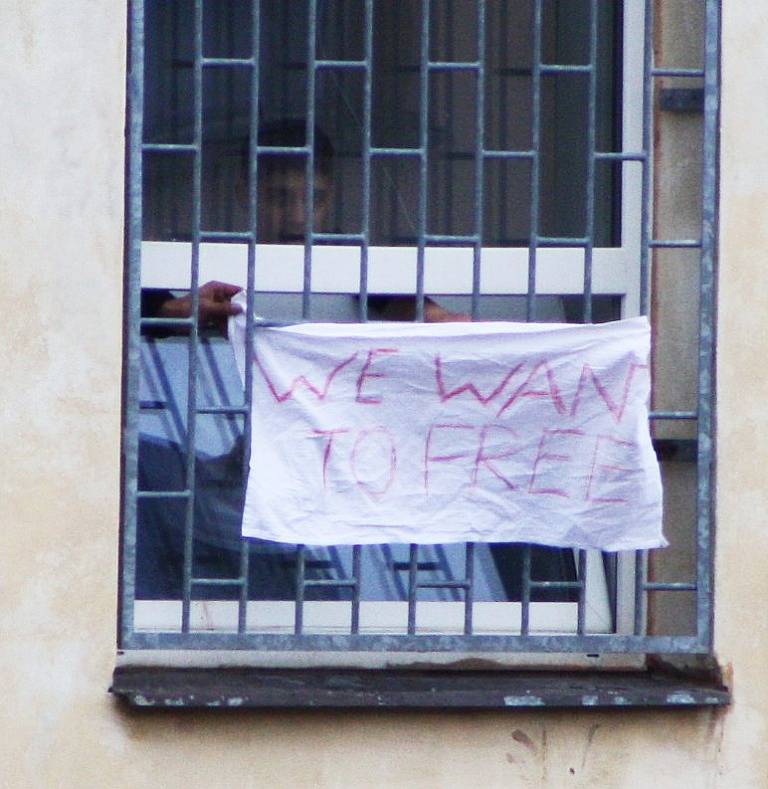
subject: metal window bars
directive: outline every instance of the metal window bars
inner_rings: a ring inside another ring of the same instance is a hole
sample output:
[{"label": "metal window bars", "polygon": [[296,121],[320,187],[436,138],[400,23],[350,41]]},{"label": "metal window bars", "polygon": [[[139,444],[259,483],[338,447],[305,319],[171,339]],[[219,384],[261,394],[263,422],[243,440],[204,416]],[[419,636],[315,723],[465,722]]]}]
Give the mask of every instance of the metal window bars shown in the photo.
[{"label": "metal window bars", "polygon": [[[320,0],[307,0],[306,145],[287,148],[256,145],[260,120],[261,3],[252,0],[250,56],[207,57],[204,51],[204,1],[193,0],[193,125],[191,142],[162,142],[145,139],[145,0],[132,0],[130,7],[127,264],[123,509],[119,646],[124,649],[213,649],[460,652],[695,653],[712,649],[712,433],[714,277],[717,227],[716,214],[719,4],[714,0],[703,0],[706,23],[704,68],[664,68],[653,63],[654,2],[644,2],[644,51],[642,144],[640,150],[598,151],[595,133],[599,0],[586,0],[589,34],[587,63],[545,63],[543,52],[544,0],[532,0],[531,144],[523,148],[486,148],[487,9],[485,0],[475,1],[476,57],[468,60],[432,59],[430,49],[433,1],[421,0],[418,143],[410,146],[375,145],[372,134],[375,32],[373,0],[363,0],[362,57],[319,58],[316,48]],[[599,164],[641,167],[638,277],[641,313],[649,313],[652,250],[699,249],[700,303],[697,404],[693,410],[654,410],[652,420],[696,422],[697,506],[695,544],[696,578],[691,582],[659,582],[648,579],[645,552],[636,552],[634,571],[634,625],[631,632],[590,633],[587,624],[587,554],[578,552],[576,581],[543,581],[532,578],[531,546],[523,548],[519,633],[485,634],[475,631],[475,545],[466,545],[463,577],[440,581],[423,580],[420,546],[410,545],[406,568],[407,626],[398,634],[362,632],[361,623],[361,547],[352,548],[351,575],[335,579],[307,577],[309,557],[305,546],[296,546],[293,632],[264,632],[248,624],[249,549],[242,541],[239,577],[227,579],[194,577],[194,503],[196,495],[195,433],[198,420],[210,414],[243,416],[243,452],[249,457],[252,375],[247,369],[242,405],[201,405],[198,395],[199,299],[201,245],[207,241],[233,241],[247,245],[247,334],[250,354],[254,330],[254,296],[259,282],[258,169],[261,155],[289,154],[305,158],[305,205],[312,205],[315,187],[316,76],[320,71],[358,72],[363,81],[361,169],[361,222],[358,232],[320,232],[314,225],[313,211],[306,210],[303,261],[302,317],[312,319],[312,272],[317,243],[347,243],[359,247],[359,321],[367,321],[371,240],[372,165],[377,159],[414,159],[418,165],[415,320],[424,321],[426,250],[435,245],[463,245],[472,247],[471,312],[478,318],[483,267],[484,167],[488,161],[521,161],[530,163],[530,204],[526,309],[528,321],[537,319],[536,285],[540,250],[554,246],[583,249],[583,321],[592,320],[596,169]],[[659,79],[670,77],[704,83],[702,214],[700,239],[662,239],[654,237],[652,165],[655,90]],[[143,174],[146,157],[190,157],[192,164],[190,288],[193,318],[141,317]],[[140,328],[184,330],[188,347],[185,484],[180,490],[143,490],[138,485],[140,414],[153,406],[140,403]],[[248,231],[207,231],[202,228],[204,74],[211,69],[245,70],[250,79]],[[545,76],[583,74],[588,82],[587,175],[584,186],[585,230],[579,237],[547,235],[540,229],[542,118],[542,81]],[[429,228],[430,82],[434,75],[462,72],[475,78],[473,207],[474,229],[469,233],[431,233]],[[136,627],[137,514],[141,501],[184,501],[183,589],[179,627],[155,630]],[[695,633],[654,634],[646,631],[647,596],[656,592],[689,593],[696,597]],[[577,619],[574,633],[541,633],[531,623],[532,597],[539,589],[575,590]],[[348,590],[349,624],[346,633],[306,632],[306,591],[324,587]],[[417,626],[421,589],[444,588],[464,601],[461,633],[422,632]],[[237,625],[223,632],[193,626],[194,590],[207,586],[237,588]],[[636,10],[641,0],[628,0],[623,6]]]}]

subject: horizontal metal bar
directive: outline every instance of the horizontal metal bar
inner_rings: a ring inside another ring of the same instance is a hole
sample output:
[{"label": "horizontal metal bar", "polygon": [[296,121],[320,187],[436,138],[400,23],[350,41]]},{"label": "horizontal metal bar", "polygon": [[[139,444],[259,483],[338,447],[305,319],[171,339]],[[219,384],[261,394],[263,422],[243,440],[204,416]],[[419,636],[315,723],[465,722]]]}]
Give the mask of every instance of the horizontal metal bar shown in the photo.
[{"label": "horizontal metal bar", "polygon": [[403,635],[327,635],[323,634],[225,633],[198,632],[186,634],[135,631],[125,637],[124,649],[183,649],[198,650],[221,649],[245,650],[252,649],[283,651],[341,651],[449,652],[453,651],[570,653],[587,654],[613,653],[704,654],[709,652],[709,645],[693,636],[641,636],[608,634],[562,635],[453,635],[447,634]]},{"label": "horizontal metal bar", "polygon": [[207,406],[197,407],[196,414],[221,415],[246,415],[249,413],[249,409],[246,405],[240,406],[229,406],[224,405],[220,406]]},{"label": "horizontal metal bar", "polygon": [[471,583],[467,581],[460,581],[432,581],[416,582],[416,589],[470,589]]},{"label": "horizontal metal bar", "polygon": [[366,60],[354,60],[332,59],[325,59],[321,60],[315,60],[314,64],[316,69],[326,69],[330,68],[339,69],[365,69],[367,65]]},{"label": "horizontal metal bar", "polygon": [[694,420],[698,418],[698,415],[696,411],[658,411],[654,410],[649,413],[649,418],[657,420]]},{"label": "horizontal metal bar", "polygon": [[660,67],[651,69],[651,75],[654,77],[671,77],[694,78],[704,78],[704,71],[700,69],[666,68]]},{"label": "horizontal metal bar", "polygon": [[589,74],[593,70],[591,64],[574,64],[570,65],[564,64],[541,64],[540,69],[540,73],[544,75],[553,74],[568,74],[572,73],[577,74]]},{"label": "horizontal metal bar", "polygon": [[426,243],[449,244],[454,244],[458,243],[472,245],[480,242],[480,234],[455,235],[443,234],[425,234],[424,239]]},{"label": "horizontal metal bar", "polygon": [[590,240],[585,237],[559,237],[537,236],[535,239],[536,246],[545,247],[573,247],[586,246]]},{"label": "horizontal metal bar", "polygon": [[332,242],[349,243],[362,244],[365,240],[365,235],[361,233],[344,233],[322,232],[313,232],[311,238],[315,241],[325,242],[329,243]]},{"label": "horizontal metal bar", "polygon": [[168,406],[168,402],[164,400],[141,400],[139,403],[139,410],[142,412],[149,412],[161,410],[165,410]]},{"label": "horizontal metal bar", "polygon": [[697,591],[697,585],[694,583],[670,582],[647,582],[643,584],[643,589],[646,591],[661,591],[676,592],[680,591],[689,592],[693,592]]},{"label": "horizontal metal bar", "polygon": [[186,499],[190,497],[191,492],[188,488],[184,490],[172,491],[140,490],[138,490],[136,494],[138,499],[164,499],[168,498],[175,499]]},{"label": "horizontal metal bar", "polygon": [[425,149],[419,147],[411,148],[389,147],[372,147],[370,150],[370,156],[380,156],[384,157],[389,156],[408,156],[419,157],[426,154]]},{"label": "horizontal metal bar", "polygon": [[648,154],[644,152],[622,152],[596,151],[593,155],[596,160],[601,161],[632,161],[645,162],[648,158]]},{"label": "horizontal metal bar", "polygon": [[[440,562],[434,561],[418,561],[416,565],[416,570],[420,572],[425,571],[432,571],[439,570],[441,566]],[[410,562],[406,561],[396,561],[392,563],[392,568],[394,571],[407,572],[410,570]]]},{"label": "horizontal metal bar", "polygon": [[309,154],[311,149],[306,146],[291,146],[257,145],[256,150],[257,154],[272,155],[284,155],[288,154],[305,155]]},{"label": "horizontal metal bar", "polygon": [[492,149],[488,150],[483,150],[482,154],[484,158],[491,159],[532,159],[536,156],[536,152],[532,150],[497,150]]},{"label": "horizontal metal bar", "polygon": [[359,581],[355,579],[304,579],[303,582],[304,587],[358,587]]},{"label": "horizontal metal bar", "polygon": [[430,71],[478,71],[481,65],[480,62],[476,61],[429,61],[426,65]]},{"label": "horizontal metal bar", "polygon": [[700,249],[702,246],[701,240],[690,239],[686,240],[651,240],[648,245],[653,248],[682,249]]},{"label": "horizontal metal bar", "polygon": [[209,57],[205,58],[202,58],[202,67],[251,67],[255,64],[253,58],[214,58]]},{"label": "horizontal metal bar", "polygon": [[144,153],[184,153],[188,154],[197,152],[198,148],[195,144],[171,143],[143,143],[141,147]]},{"label": "horizontal metal bar", "polygon": [[232,231],[200,230],[200,237],[202,241],[242,242],[250,242],[254,237],[254,233],[247,231]]},{"label": "horizontal metal bar", "polygon": [[541,581],[531,580],[530,583],[531,588],[546,589],[580,589],[584,586],[584,582],[574,581]]},{"label": "horizontal metal bar", "polygon": [[194,322],[193,318],[170,318],[148,317],[142,317],[139,324],[143,327],[149,327],[153,326],[170,328],[175,327],[190,327]]},{"label": "horizontal metal bar", "polygon": [[242,578],[191,578],[191,585],[206,586],[216,586],[220,587],[225,586],[242,586],[246,583],[246,579]]}]

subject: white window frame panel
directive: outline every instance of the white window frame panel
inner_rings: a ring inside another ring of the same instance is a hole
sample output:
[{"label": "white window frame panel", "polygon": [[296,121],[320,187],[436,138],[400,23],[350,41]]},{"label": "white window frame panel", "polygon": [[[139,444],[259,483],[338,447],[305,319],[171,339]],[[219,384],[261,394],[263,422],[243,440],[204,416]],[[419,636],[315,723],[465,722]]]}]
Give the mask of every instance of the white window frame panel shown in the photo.
[{"label": "white window frame panel", "polygon": [[[626,162],[622,169],[621,200],[621,245],[616,247],[594,247],[592,255],[592,295],[621,295],[623,317],[636,316],[640,308],[640,282],[642,174],[640,162]],[[622,152],[642,150],[643,105],[644,15],[643,3],[629,1],[624,5],[622,67]],[[424,290],[429,295],[472,295],[473,248],[429,246],[425,252]],[[189,289],[190,283],[191,243],[146,241],[142,242],[142,288]],[[313,247],[311,293],[358,293],[360,280],[360,247],[324,245]],[[526,295],[528,286],[528,247],[487,247],[482,250],[480,295]],[[583,295],[585,250],[575,247],[537,249],[536,293],[543,295]],[[408,294],[416,292],[417,251],[415,247],[370,247],[368,254],[368,292]],[[257,249],[257,291],[303,293],[304,247],[300,245],[258,244]],[[204,243],[200,244],[199,281],[220,280],[245,287],[247,277],[247,244]]]}]

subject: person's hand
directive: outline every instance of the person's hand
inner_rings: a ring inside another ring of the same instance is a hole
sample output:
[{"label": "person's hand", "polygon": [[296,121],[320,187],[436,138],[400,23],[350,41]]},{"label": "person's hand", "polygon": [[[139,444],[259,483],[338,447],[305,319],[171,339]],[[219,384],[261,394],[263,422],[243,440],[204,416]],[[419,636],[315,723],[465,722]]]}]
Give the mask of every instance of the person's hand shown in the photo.
[{"label": "person's hand", "polygon": [[[383,320],[404,321],[414,321],[416,308],[416,299],[412,296],[388,296],[380,309]],[[446,309],[433,299],[427,296],[424,301],[424,321],[429,323],[436,322],[471,322],[471,316],[464,313],[454,312]]]},{"label": "person's hand", "polygon": [[439,322],[471,322],[471,316],[465,313],[454,312],[446,309],[433,300],[426,298],[424,308],[424,319],[426,323]]},{"label": "person's hand", "polygon": [[[242,312],[242,307],[231,302],[232,297],[240,291],[241,287],[216,281],[211,281],[206,283],[199,288],[199,296],[198,317],[200,326],[215,328],[225,333],[228,317]],[[159,308],[159,317],[176,318],[190,317],[192,308],[192,298],[191,293],[181,297],[168,300]]]}]

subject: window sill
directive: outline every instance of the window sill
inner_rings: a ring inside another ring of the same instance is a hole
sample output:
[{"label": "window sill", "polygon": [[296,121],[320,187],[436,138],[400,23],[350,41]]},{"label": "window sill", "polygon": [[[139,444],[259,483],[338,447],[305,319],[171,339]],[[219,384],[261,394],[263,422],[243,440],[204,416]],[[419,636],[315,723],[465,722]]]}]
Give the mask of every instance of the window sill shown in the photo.
[{"label": "window sill", "polygon": [[395,670],[283,669],[225,668],[209,669],[123,666],[115,669],[110,691],[133,708],[314,708],[468,709],[535,708],[636,708],[663,707],[680,708],[722,706],[730,703],[730,692],[720,684],[655,672],[636,671],[556,673],[552,672]]}]

